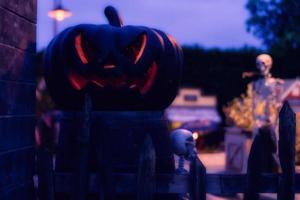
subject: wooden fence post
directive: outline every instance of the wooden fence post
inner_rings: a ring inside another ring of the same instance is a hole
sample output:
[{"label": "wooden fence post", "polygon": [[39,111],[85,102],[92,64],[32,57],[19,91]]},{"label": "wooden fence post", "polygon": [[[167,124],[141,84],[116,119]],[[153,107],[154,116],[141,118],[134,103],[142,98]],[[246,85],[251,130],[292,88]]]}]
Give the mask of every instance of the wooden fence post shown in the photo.
[{"label": "wooden fence post", "polygon": [[255,136],[254,140],[252,144],[248,160],[245,191],[244,194],[244,200],[254,200],[259,199],[259,193],[264,184],[262,180],[262,173],[271,173],[278,172],[278,166],[277,151],[277,147],[276,142],[277,142],[274,129],[269,123],[259,128],[258,132]]},{"label": "wooden fence post", "polygon": [[206,169],[202,162],[201,162],[197,156],[198,155],[193,155],[191,159],[190,170],[190,199],[193,200],[206,200]]},{"label": "wooden fence post", "polygon": [[266,125],[261,127],[256,135],[252,144],[248,160],[246,180],[246,185],[244,199],[249,200],[259,199],[259,193],[263,183],[262,180],[262,173],[271,173],[278,172],[278,161],[276,153],[277,153],[277,149],[275,132],[270,125]]},{"label": "wooden fence post", "polygon": [[91,98],[88,93],[87,95],[86,93],[85,98],[83,112],[82,130],[80,133],[78,141],[78,147],[77,151],[79,156],[77,161],[78,166],[73,167],[75,168],[73,175],[73,183],[74,185],[72,195],[72,200],[84,200],[87,198],[89,178],[88,160],[89,154],[90,130],[91,117],[90,114],[92,110],[92,105]]},{"label": "wooden fence post", "polygon": [[155,164],[156,166],[155,150],[152,141],[151,136],[147,134],[145,138],[144,143],[141,149],[140,154],[138,167],[137,182],[137,200],[151,200],[155,191]]},{"label": "wooden fence post", "polygon": [[261,175],[261,163],[260,154],[262,151],[262,145],[260,141],[258,134],[254,139],[254,140],[251,147],[249,155],[247,167],[246,182],[244,196],[244,200],[258,200],[259,198],[259,182]]},{"label": "wooden fence post", "polygon": [[50,200],[54,200],[54,179],[53,158],[53,154],[55,151],[54,143],[53,139],[54,131],[53,127],[55,123],[54,120],[55,122],[54,116],[50,116],[51,121],[50,124],[52,125],[47,124],[45,119],[41,118],[37,123],[36,128],[37,126],[37,132],[40,138],[40,141],[37,146],[36,157],[36,163],[38,179],[37,183],[38,185],[38,198],[41,199]]},{"label": "wooden fence post", "polygon": [[51,152],[43,146],[40,146],[37,151],[37,163],[38,183],[38,196],[40,199],[47,200],[54,200],[54,183],[53,162],[53,153]]},{"label": "wooden fence post", "polygon": [[280,112],[279,117],[279,156],[282,172],[282,174],[279,180],[279,187],[277,199],[280,200],[295,200],[295,194],[294,196],[295,190],[295,143],[296,125],[296,121],[295,114],[292,110],[288,102],[285,102]]},{"label": "wooden fence post", "polygon": [[101,168],[98,169],[97,176],[98,182],[97,180],[98,188],[97,186],[98,190],[97,192],[98,194],[98,200],[111,200],[115,199],[115,185],[113,177],[113,171],[110,164],[104,163],[100,163],[104,165],[99,167]]}]

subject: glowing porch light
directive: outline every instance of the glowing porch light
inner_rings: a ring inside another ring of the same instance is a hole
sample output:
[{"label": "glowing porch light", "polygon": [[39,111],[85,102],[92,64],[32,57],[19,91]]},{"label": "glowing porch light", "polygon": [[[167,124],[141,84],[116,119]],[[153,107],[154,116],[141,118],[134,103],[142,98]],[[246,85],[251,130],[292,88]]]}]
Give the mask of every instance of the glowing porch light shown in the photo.
[{"label": "glowing porch light", "polygon": [[58,21],[63,21],[64,19],[69,17],[72,16],[72,13],[68,10],[64,8],[60,5],[57,6],[57,7],[52,10],[49,11],[48,14],[49,17],[54,19]]}]

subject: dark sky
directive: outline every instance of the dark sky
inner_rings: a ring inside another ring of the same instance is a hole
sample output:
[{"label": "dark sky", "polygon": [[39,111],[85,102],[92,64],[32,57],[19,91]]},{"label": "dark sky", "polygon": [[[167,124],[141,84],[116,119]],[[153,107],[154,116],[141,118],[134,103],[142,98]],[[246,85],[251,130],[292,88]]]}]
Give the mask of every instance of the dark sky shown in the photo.
[{"label": "dark sky", "polygon": [[[213,47],[226,48],[237,48],[246,45],[260,47],[261,42],[250,34],[246,32],[245,22],[248,15],[245,5],[248,0],[109,0],[63,0],[63,5],[67,8],[72,11],[73,15],[64,21],[59,23],[59,31],[69,26],[81,23],[85,23],[102,24],[107,22],[104,16],[103,11],[106,5],[112,5],[116,7],[123,18],[124,24],[137,25],[143,25],[160,29],[172,35],[181,44],[191,45],[196,44],[209,48]],[[53,0],[38,0],[38,49],[45,47],[53,36],[52,21],[46,14],[53,6]]]}]

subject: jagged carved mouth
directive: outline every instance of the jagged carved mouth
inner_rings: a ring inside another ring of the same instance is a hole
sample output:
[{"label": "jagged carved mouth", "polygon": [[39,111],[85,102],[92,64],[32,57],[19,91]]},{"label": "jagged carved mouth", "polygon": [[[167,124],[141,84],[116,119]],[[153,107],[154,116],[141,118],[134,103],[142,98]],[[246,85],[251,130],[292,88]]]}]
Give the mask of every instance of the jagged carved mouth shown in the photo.
[{"label": "jagged carved mouth", "polygon": [[[88,77],[81,75],[72,69],[68,74],[68,78],[73,88],[77,90],[81,90],[90,84],[96,85],[100,88],[106,88],[123,89],[136,90],[140,92],[140,94],[146,94],[151,88],[154,82],[155,78],[157,74],[157,65],[154,61],[151,66],[143,76],[132,76],[124,75],[107,77],[105,78],[101,77],[101,78],[96,75],[92,75]],[[146,45],[147,41],[147,37],[145,33],[142,33],[136,38],[127,46],[122,50],[122,54],[128,58],[133,64],[137,64],[137,63],[141,58],[144,52]],[[82,64],[85,65],[97,57],[97,49],[93,44],[89,43],[83,38],[81,33],[75,37],[75,48],[78,56]],[[109,70],[113,69],[117,67],[115,64],[113,57],[109,54],[103,64],[103,69]]]},{"label": "jagged carved mouth", "polygon": [[139,91],[140,94],[146,94],[151,88],[153,84],[157,74],[157,65],[154,61],[151,66],[143,76],[139,76],[135,77],[131,76],[123,75],[115,77],[100,78],[95,75],[89,77],[85,77],[79,74],[74,71],[70,71],[69,75],[68,73],[68,78],[73,88],[77,90],[81,90],[87,86],[89,84],[94,84],[103,89],[108,88],[119,89],[123,88],[131,90],[135,90]]}]

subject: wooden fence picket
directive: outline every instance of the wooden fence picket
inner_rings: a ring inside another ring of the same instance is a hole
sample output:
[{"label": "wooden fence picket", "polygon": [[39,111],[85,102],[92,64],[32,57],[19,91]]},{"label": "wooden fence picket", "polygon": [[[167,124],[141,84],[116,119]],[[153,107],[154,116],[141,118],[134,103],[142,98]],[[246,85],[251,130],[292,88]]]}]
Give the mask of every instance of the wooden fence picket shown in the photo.
[{"label": "wooden fence picket", "polygon": [[191,161],[190,170],[190,199],[193,200],[206,200],[206,169],[202,162],[201,162],[197,156],[194,156]]},{"label": "wooden fence picket", "polygon": [[147,134],[144,140],[144,143],[140,151],[139,163],[138,167],[137,180],[137,200],[152,200],[155,190],[155,152],[152,141],[151,136]]},{"label": "wooden fence picket", "polygon": [[296,121],[295,114],[287,102],[285,102],[280,112],[279,117],[279,136],[280,134],[279,141],[279,156],[282,172],[282,174],[279,180],[279,188],[277,200],[293,200],[295,199],[294,195],[295,191],[295,143],[296,125]]}]

